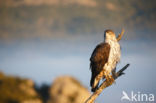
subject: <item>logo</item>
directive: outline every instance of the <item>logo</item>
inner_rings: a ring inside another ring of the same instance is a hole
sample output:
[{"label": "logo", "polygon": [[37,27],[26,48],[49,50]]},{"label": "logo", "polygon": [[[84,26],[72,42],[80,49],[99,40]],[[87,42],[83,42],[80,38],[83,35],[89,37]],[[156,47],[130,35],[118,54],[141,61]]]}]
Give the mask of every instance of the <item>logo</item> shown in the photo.
[{"label": "logo", "polygon": [[154,94],[149,94],[138,92],[136,93],[133,91],[132,90],[130,95],[129,95],[124,91],[122,91],[122,95],[124,96],[121,97],[121,101],[127,101],[125,100],[130,101],[136,101],[134,102],[140,101],[138,102],[142,101],[140,102],[146,102],[144,101],[149,102],[153,102],[154,100]]}]

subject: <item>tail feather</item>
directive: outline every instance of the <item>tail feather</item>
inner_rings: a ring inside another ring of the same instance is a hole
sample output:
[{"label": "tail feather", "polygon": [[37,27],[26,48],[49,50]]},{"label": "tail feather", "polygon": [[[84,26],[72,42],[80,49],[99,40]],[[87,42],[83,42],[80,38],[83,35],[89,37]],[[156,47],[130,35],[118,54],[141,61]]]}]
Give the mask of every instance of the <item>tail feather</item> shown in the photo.
[{"label": "tail feather", "polygon": [[91,91],[94,92],[98,89],[99,81],[95,87],[92,87]]},{"label": "tail feather", "polygon": [[93,74],[90,81],[90,84],[91,88],[94,82],[95,77],[93,77]]},{"label": "tail feather", "polygon": [[99,81],[96,81],[95,77],[96,76],[92,75],[90,83],[91,88],[92,87],[91,91],[94,92],[98,89]]}]

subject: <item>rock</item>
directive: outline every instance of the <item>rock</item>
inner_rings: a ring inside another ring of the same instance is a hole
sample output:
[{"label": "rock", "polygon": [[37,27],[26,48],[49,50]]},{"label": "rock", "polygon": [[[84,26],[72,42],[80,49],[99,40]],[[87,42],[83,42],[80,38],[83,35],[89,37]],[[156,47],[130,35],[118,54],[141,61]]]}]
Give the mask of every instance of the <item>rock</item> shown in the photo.
[{"label": "rock", "polygon": [[29,80],[25,80],[25,82],[20,84],[19,83],[19,88],[25,93],[30,96],[37,96],[37,94],[34,88],[33,89],[34,85],[34,82],[33,81],[28,79]]},{"label": "rock", "polygon": [[78,81],[72,77],[68,76],[61,76],[63,77],[59,77],[55,79],[50,89],[50,98],[48,102],[49,103],[83,103],[90,95],[89,91],[83,86],[81,85],[79,81]]},{"label": "rock", "polygon": [[34,87],[34,83],[33,81],[29,79],[25,79],[17,77],[9,76],[6,75],[1,72],[0,73],[0,103],[42,103],[42,101],[39,97],[39,96],[35,90]]},{"label": "rock", "polygon": [[39,99],[33,99],[31,100],[25,100],[20,103],[41,103],[43,102]]}]

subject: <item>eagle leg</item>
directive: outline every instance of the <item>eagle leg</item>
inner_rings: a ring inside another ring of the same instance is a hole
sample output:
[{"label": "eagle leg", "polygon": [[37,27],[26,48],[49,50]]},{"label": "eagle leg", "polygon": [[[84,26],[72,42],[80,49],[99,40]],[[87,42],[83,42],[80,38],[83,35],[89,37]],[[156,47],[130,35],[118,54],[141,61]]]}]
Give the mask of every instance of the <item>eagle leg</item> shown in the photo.
[{"label": "eagle leg", "polygon": [[92,88],[92,92],[93,92],[97,91],[95,90],[98,89],[98,85],[100,80],[102,79],[104,75],[104,71],[101,71],[95,78],[91,78],[93,79],[93,84],[91,83]]},{"label": "eagle leg", "polygon": [[114,81],[114,77],[109,73],[107,72],[104,73],[106,80],[106,81],[110,86],[113,82],[114,84],[115,79]]}]

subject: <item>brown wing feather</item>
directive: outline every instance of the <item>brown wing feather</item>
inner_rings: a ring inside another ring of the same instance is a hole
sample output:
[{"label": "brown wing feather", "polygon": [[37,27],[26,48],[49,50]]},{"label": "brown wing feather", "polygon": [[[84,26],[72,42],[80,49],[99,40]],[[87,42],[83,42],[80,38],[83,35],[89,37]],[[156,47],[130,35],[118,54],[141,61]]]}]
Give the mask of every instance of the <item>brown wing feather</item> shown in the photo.
[{"label": "brown wing feather", "polygon": [[109,56],[110,49],[110,45],[107,43],[102,43],[98,45],[97,45],[92,54],[90,60],[90,68],[92,72],[92,75],[90,83],[91,87],[93,85],[95,77],[98,75],[103,68],[103,67],[105,64],[106,63],[107,63]]}]

